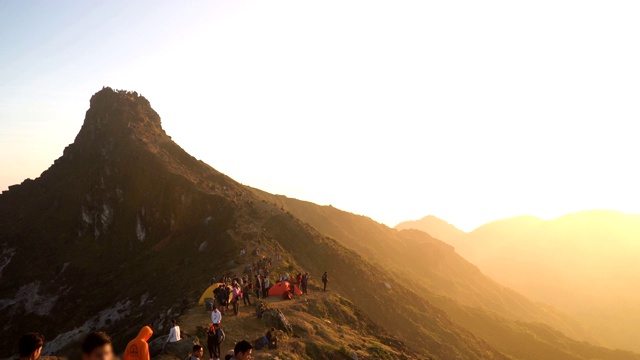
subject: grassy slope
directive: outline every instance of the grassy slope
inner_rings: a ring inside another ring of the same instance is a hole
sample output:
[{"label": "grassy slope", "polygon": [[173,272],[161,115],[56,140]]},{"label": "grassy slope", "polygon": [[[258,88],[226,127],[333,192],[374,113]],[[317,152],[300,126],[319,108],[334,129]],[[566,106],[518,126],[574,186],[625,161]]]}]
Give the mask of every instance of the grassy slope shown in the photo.
[{"label": "grassy slope", "polygon": [[257,191],[260,196],[270,199],[326,234],[335,238],[354,249],[360,254],[384,264],[385,272],[394,274],[411,285],[414,291],[446,311],[452,319],[470,330],[504,353],[524,359],[572,359],[589,358],[591,353],[603,359],[636,359],[640,356],[627,352],[614,351],[596,347],[571,339],[561,333],[568,333],[576,337],[589,337],[577,323],[545,306],[530,301],[511,290],[500,286],[480,273],[477,269],[454,253],[451,247],[419,231],[397,231],[375,222],[368,218],[347,213],[331,207],[322,207],[314,204],[279,196],[273,196]]}]

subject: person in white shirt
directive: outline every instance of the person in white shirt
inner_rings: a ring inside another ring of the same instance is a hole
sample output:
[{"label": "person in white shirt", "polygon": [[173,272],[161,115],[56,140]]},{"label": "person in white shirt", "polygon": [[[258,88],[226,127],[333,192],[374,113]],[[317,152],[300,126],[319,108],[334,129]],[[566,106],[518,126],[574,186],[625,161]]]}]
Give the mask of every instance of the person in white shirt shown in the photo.
[{"label": "person in white shirt", "polygon": [[222,317],[222,315],[215,304],[214,305],[213,310],[211,314],[211,319],[213,324],[215,328],[219,327]]},{"label": "person in white shirt", "polygon": [[176,342],[181,340],[181,337],[180,328],[177,324],[177,321],[174,319],[172,319],[172,327],[170,330],[170,332],[166,342],[165,343],[162,350],[162,353],[164,353],[164,348],[168,342],[169,343]]}]

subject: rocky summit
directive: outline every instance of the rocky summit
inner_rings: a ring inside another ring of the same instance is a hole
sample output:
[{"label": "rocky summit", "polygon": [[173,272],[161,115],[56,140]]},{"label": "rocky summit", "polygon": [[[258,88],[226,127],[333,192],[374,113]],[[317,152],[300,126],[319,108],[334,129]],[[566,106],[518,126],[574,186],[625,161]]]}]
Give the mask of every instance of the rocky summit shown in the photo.
[{"label": "rocky summit", "polygon": [[[37,179],[25,181],[0,194],[0,358],[15,355],[17,334],[38,330],[46,336],[45,354],[75,356],[78,342],[90,330],[106,330],[114,339],[118,353],[143,325],[150,325],[155,332],[152,342],[167,334],[169,321],[175,317],[194,326],[185,328],[204,343],[202,329],[208,316],[196,302],[212,279],[225,273],[240,275],[263,256],[278,257],[271,270],[273,283],[277,274],[309,271],[316,287],[323,271],[331,272],[330,295],[302,297],[284,305],[274,302],[268,305],[288,320],[279,351],[269,353],[270,358],[375,359],[586,359],[595,354],[599,359],[640,359],[636,354],[605,349],[578,340],[589,340],[589,335],[570,319],[493,282],[455,253],[453,248],[419,231],[395,231],[364,217],[263,192],[240,184],[187,153],[163,131],[160,118],[145,98],[134,92],[104,88],[93,96],[82,127],[73,144],[69,145],[58,160]],[[272,325],[246,316],[239,319],[231,333],[238,337]]]}]

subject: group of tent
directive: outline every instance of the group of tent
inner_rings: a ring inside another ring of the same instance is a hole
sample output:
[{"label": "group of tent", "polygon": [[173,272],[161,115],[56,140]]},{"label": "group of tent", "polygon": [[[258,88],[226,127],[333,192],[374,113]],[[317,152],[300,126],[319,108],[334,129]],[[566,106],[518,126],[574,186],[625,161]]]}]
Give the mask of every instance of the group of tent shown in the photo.
[{"label": "group of tent", "polygon": [[[279,282],[269,288],[268,295],[271,297],[281,297],[286,292],[290,292],[298,296],[302,295],[302,292],[299,287],[286,281],[282,282]],[[221,285],[225,286],[231,290],[231,285],[226,285],[222,283],[215,283],[207,288],[202,294],[198,302],[198,305],[204,305],[207,298],[213,298],[213,291]],[[232,295],[230,290],[229,303],[232,299]]]}]

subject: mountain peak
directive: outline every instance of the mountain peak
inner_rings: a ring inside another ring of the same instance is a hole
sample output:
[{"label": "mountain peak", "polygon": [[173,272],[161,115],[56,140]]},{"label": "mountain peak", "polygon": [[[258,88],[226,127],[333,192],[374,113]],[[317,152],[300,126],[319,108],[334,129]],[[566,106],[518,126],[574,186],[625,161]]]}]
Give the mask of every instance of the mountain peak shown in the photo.
[{"label": "mountain peak", "polygon": [[104,156],[113,149],[119,147],[124,143],[157,143],[169,139],[162,128],[160,117],[152,108],[149,101],[135,91],[115,90],[109,87],[105,87],[91,97],[90,106],[86,113],[83,125],[73,144],[65,150],[65,155],[80,156],[92,154],[98,151]]},{"label": "mountain peak", "polygon": [[78,136],[81,140],[83,136],[88,136],[92,142],[111,135],[123,135],[123,133],[133,133],[137,130],[150,131],[154,133],[165,133],[162,129],[160,117],[152,108],[148,100],[134,91],[114,90],[109,87],[105,87],[91,97],[89,110],[87,111],[83,126]]}]

